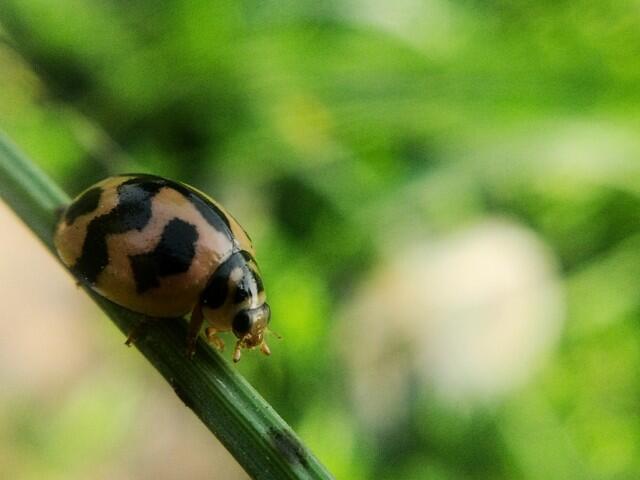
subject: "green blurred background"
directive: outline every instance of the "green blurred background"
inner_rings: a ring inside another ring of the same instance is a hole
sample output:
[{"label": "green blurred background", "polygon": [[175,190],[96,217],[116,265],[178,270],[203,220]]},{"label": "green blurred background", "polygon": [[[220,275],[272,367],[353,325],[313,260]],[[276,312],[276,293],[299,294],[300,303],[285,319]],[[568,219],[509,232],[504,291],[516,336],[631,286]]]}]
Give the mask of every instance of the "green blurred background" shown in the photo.
[{"label": "green blurred background", "polygon": [[[640,479],[640,66],[640,8],[637,2],[600,1],[418,0],[271,1],[139,0],[1,0],[0,5],[0,127],[71,195],[109,174],[147,171],[191,183],[221,201],[253,235],[274,315],[272,326],[284,339],[271,339],[272,358],[247,353],[238,367],[339,479]],[[0,211],[0,298],[0,479],[101,479],[246,478],[244,472],[137,353],[122,346],[123,338],[3,205]]]}]

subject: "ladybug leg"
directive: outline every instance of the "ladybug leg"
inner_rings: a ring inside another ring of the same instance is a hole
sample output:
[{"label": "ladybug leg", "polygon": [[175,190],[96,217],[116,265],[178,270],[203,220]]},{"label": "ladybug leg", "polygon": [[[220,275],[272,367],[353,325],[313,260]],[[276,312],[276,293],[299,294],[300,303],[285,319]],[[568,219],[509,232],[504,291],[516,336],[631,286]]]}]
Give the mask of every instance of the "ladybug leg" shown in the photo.
[{"label": "ladybug leg", "polygon": [[242,339],[239,339],[236,343],[233,356],[232,358],[234,363],[237,363],[240,359],[241,357]]},{"label": "ladybug leg", "polygon": [[196,342],[202,326],[204,318],[202,312],[200,305],[199,304],[192,310],[187,336],[187,348],[186,353],[189,358],[192,358],[195,352]]},{"label": "ladybug leg", "polygon": [[263,354],[268,356],[271,355],[271,352],[266,342],[263,341],[260,345],[260,350]]},{"label": "ladybug leg", "polygon": [[144,318],[138,322],[132,329],[129,333],[127,338],[124,344],[129,347],[137,341],[144,332],[148,323],[148,319]]},{"label": "ladybug leg", "polygon": [[216,329],[212,327],[206,328],[206,335],[209,342],[214,345],[215,348],[220,351],[223,351],[225,346],[224,341],[216,334],[218,333]]}]

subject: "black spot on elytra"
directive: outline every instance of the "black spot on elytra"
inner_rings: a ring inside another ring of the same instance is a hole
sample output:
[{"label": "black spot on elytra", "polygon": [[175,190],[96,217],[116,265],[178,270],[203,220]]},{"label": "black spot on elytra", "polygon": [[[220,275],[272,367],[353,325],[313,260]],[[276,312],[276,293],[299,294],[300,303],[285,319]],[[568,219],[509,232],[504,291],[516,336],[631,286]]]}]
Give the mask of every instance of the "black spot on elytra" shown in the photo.
[{"label": "black spot on elytra", "polygon": [[160,241],[154,250],[147,253],[129,256],[138,294],[160,285],[159,279],[165,276],[187,272],[195,255],[195,244],[198,238],[196,226],[176,218],[170,221],[164,228]]},{"label": "black spot on elytra", "polygon": [[94,218],[88,225],[81,255],[71,270],[82,281],[94,285],[98,276],[104,268],[108,265],[109,261],[106,239],[107,235],[127,232],[134,229],[141,230],[148,224],[152,214],[151,205],[152,199],[163,186],[159,184],[150,182],[141,182],[137,179],[131,179],[118,186],[118,205],[108,213]]},{"label": "black spot on elytra", "polygon": [[284,457],[290,464],[297,463],[306,468],[308,467],[308,461],[305,449],[304,448],[299,441],[290,431],[282,429],[271,428],[267,431],[272,443],[275,447]]},{"label": "black spot on elytra", "polygon": [[65,221],[67,225],[71,225],[80,216],[94,211],[98,207],[100,198],[103,191],[101,187],[94,187],[85,192],[69,206],[65,214]]},{"label": "black spot on elytra", "polygon": [[[225,226],[230,235],[231,233],[231,228],[230,221],[222,210],[213,203],[196,194],[196,193],[185,188],[181,192],[191,202],[210,225],[220,231],[224,231]],[[222,228],[221,221],[224,226]]]},{"label": "black spot on elytra", "polygon": [[145,174],[132,174],[141,182],[147,182],[156,184],[170,188],[182,194],[199,212],[203,217],[212,227],[221,232],[231,236],[231,227],[230,222],[225,213],[215,204],[207,198],[198,192],[183,184],[153,175]]},{"label": "black spot on elytra", "polygon": [[[163,188],[170,188],[182,194],[200,213],[211,226],[234,242],[229,219],[214,203],[199,193],[185,185],[153,175],[143,174],[130,174],[131,178],[117,187],[118,202],[116,207],[108,213],[95,218],[89,223],[81,256],[71,269],[81,281],[91,284],[95,284],[101,271],[108,265],[109,261],[106,239],[107,235],[122,233],[132,230],[142,230],[149,222],[152,212],[151,206],[153,197]],[[141,270],[148,271],[148,267],[140,266]],[[150,261],[139,259],[141,263]],[[143,280],[142,285],[146,285]]]}]

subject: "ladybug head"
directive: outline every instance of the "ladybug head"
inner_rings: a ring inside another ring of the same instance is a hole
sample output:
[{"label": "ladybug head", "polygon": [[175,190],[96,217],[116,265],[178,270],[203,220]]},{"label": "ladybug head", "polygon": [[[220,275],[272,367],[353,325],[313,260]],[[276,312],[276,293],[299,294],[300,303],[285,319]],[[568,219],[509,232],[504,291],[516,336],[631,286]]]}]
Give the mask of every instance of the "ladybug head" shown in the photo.
[{"label": "ladybug head", "polygon": [[270,307],[266,302],[266,298],[260,273],[254,259],[249,253],[242,251],[234,254],[221,265],[215,273],[201,296],[201,305],[204,316],[212,325],[217,326],[221,331],[231,329],[238,339],[234,352],[233,358],[235,362],[239,361],[243,347],[249,349],[257,347],[266,355],[270,354],[270,350],[264,340],[264,335],[270,320]]},{"label": "ladybug head", "polygon": [[270,351],[264,339],[264,335],[271,316],[270,307],[266,302],[256,308],[240,310],[235,316],[233,320],[232,327],[233,332],[239,340],[237,342],[233,357],[233,361],[239,361],[242,348],[253,348],[259,346],[262,352],[269,355]]}]

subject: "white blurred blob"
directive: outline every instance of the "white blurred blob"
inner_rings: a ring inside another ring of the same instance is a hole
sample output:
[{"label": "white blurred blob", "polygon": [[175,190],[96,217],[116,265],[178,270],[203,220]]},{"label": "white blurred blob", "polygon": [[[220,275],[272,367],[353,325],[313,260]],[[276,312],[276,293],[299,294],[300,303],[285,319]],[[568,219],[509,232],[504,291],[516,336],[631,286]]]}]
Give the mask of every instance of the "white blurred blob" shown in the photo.
[{"label": "white blurred blob", "polygon": [[393,256],[362,287],[343,315],[346,361],[350,368],[355,399],[365,419],[377,425],[393,422],[395,416],[405,410],[410,394],[432,391],[447,402],[464,406],[496,400],[527,380],[558,340],[563,321],[563,295],[552,257],[535,234],[519,225],[503,220],[489,220],[434,242],[411,246],[397,246]]},{"label": "white blurred blob", "polygon": [[640,143],[635,129],[609,121],[579,120],[561,117],[537,126],[527,125],[523,130],[500,142],[494,142],[486,149],[478,148],[474,150],[477,155],[476,162],[479,175],[492,178],[496,186],[513,184],[514,179],[521,179],[530,185],[558,190],[566,195],[573,192],[572,187],[582,193],[590,185],[598,186],[609,185],[635,192],[639,191],[637,178],[640,173],[640,165],[637,160],[640,153]]},{"label": "white blurred blob", "polygon": [[[635,130],[620,128],[614,125],[585,122],[564,122],[563,128],[551,129],[541,140],[539,147],[534,150],[542,161],[534,162],[532,167],[538,171],[549,168],[561,175],[568,177],[576,176],[593,180],[600,183],[618,178],[622,178],[630,174],[637,174],[638,170],[637,156],[639,147]],[[531,142],[531,131],[527,139]]]},{"label": "white blurred blob", "polygon": [[342,11],[349,22],[372,27],[383,31],[398,38],[415,48],[433,53],[447,53],[457,46],[464,33],[458,24],[461,19],[457,18],[461,12],[456,11],[454,5],[449,2],[441,0],[397,0],[393,2],[388,2],[380,0],[351,0],[342,4]]}]

